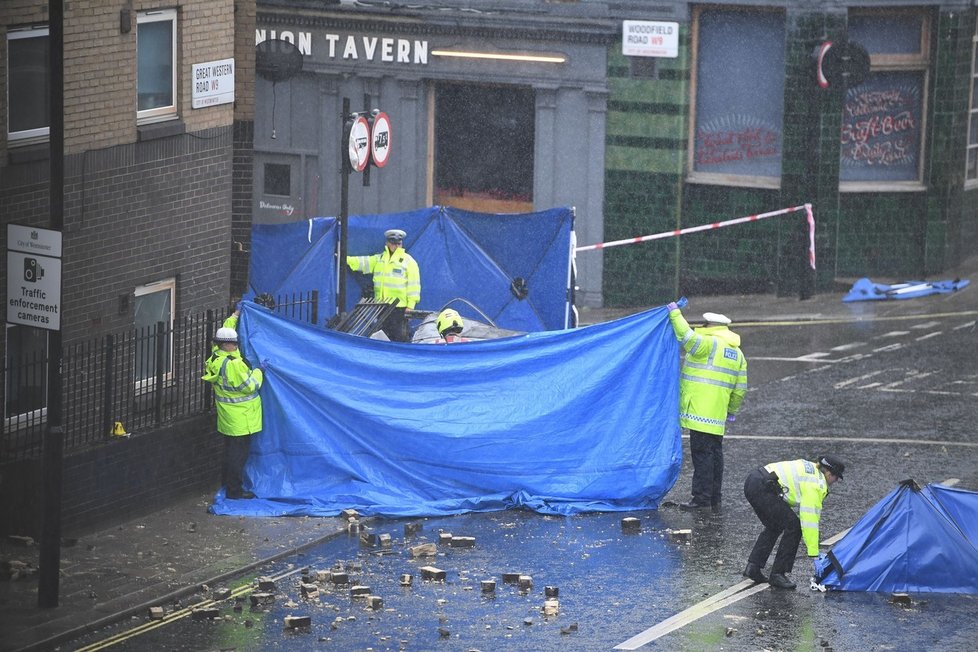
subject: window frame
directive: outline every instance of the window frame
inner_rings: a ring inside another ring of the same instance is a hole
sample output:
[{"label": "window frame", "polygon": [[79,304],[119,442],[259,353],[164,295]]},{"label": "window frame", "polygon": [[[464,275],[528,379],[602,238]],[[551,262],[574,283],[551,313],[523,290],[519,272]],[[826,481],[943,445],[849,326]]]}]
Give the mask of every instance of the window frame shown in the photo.
[{"label": "window frame", "polygon": [[[700,34],[700,17],[703,12],[720,10],[753,13],[777,13],[786,21],[784,27],[786,35],[788,28],[786,11],[781,7],[770,7],[739,5],[699,5],[692,8],[690,44],[690,74],[686,168],[686,182],[690,183],[764,189],[780,189],[784,172],[784,98],[782,93],[782,122],[781,173],[776,177],[696,171],[695,166],[697,117],[698,71]],[[788,52],[786,48],[785,55],[785,65],[787,65]]]},{"label": "window frame", "polygon": [[[179,74],[178,37],[178,19],[177,8],[143,10],[137,13],[137,22],[136,67],[137,71],[136,90],[136,112],[137,124],[148,124],[178,118],[178,86],[177,81]],[[170,84],[172,104],[165,106],[139,110],[139,82],[138,78],[139,58],[138,33],[140,25],[155,22],[170,22],[172,26],[171,33],[171,77]]]},{"label": "window frame", "polygon": [[969,105],[968,122],[966,127],[965,140],[966,149],[964,162],[965,166],[964,180],[964,188],[969,189],[978,188],[978,169],[975,169],[975,178],[968,178],[969,168],[969,155],[973,150],[978,157],[978,142],[973,144],[969,142],[972,130],[978,130],[978,17],[976,16],[975,33],[972,38],[971,69],[971,77],[969,89]]},{"label": "window frame", "polygon": [[[922,72],[919,155],[917,166],[917,180],[883,181],[879,180],[859,181],[843,181],[840,173],[839,192],[918,192],[926,189],[927,185],[924,174],[928,143],[927,138],[929,103],[929,91],[931,71],[930,37],[932,26],[932,17],[930,12],[924,8],[893,9],[849,8],[848,17],[871,15],[911,15],[921,17],[921,33],[919,51],[914,54],[870,54],[870,64],[869,77],[878,72]],[[841,143],[841,132],[839,138]]]},{"label": "window frame", "polygon": [[[137,286],[134,290],[134,317],[138,310],[138,303],[140,298],[149,295],[165,292],[169,292],[169,320],[166,367],[163,377],[164,385],[170,384],[174,377],[174,347],[173,334],[175,321],[176,277],[171,277]],[[140,328],[149,328],[145,326],[141,327],[133,323],[136,333],[132,372],[134,384],[137,394],[144,393],[155,388],[156,367],[151,375],[141,379],[139,366],[140,339]],[[155,366],[155,357],[153,362]]]},{"label": "window frame", "polygon": [[47,142],[50,137],[50,122],[48,118],[48,126],[14,132],[10,132],[10,108],[12,104],[10,100],[10,41],[32,38],[42,38],[49,39],[50,35],[49,25],[36,24],[28,26],[13,28],[7,31],[5,44],[6,50],[5,64],[6,68],[6,85],[5,92],[7,105],[6,122],[5,127],[7,135],[7,141],[10,146],[18,146],[29,145]]}]

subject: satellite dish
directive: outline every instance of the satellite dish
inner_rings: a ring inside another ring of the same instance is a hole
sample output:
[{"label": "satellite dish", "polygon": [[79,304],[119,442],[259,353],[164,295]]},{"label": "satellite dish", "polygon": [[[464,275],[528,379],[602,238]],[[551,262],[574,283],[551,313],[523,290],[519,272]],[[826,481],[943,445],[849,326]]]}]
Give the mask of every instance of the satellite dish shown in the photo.
[{"label": "satellite dish", "polygon": [[291,42],[279,39],[268,39],[256,45],[256,73],[261,77],[274,83],[291,79],[302,69],[303,57],[300,51]]}]

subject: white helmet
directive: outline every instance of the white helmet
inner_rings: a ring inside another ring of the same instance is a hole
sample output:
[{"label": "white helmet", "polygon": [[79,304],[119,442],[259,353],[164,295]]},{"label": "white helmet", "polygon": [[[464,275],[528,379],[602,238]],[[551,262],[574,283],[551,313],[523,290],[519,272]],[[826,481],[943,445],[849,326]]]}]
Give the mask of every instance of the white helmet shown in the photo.
[{"label": "white helmet", "polygon": [[213,339],[215,343],[238,343],[238,338],[237,334],[234,329],[227,327],[220,327],[217,331]]}]

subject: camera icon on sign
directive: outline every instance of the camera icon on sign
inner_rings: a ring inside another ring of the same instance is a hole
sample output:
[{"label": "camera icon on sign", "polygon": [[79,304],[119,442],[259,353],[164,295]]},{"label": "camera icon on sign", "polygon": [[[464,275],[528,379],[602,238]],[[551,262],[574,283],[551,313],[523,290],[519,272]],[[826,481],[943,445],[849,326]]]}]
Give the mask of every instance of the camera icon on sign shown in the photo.
[{"label": "camera icon on sign", "polygon": [[24,281],[29,282],[36,282],[44,277],[44,268],[40,266],[36,258],[30,257],[26,257],[24,260]]}]

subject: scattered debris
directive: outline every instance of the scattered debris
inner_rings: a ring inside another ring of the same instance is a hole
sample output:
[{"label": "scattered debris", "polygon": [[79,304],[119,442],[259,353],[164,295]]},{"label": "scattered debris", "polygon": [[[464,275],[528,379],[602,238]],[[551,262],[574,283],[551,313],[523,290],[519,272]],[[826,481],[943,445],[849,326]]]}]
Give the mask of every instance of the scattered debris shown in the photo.
[{"label": "scattered debris", "polygon": [[482,580],[481,583],[481,591],[484,593],[494,593],[496,586],[496,580]]},{"label": "scattered debris", "polygon": [[545,586],[544,591],[545,589],[545,597],[550,598],[555,598],[559,597],[559,588],[555,586]]},{"label": "scattered debris", "polygon": [[285,617],[284,622],[285,628],[292,630],[311,627],[311,616],[297,616],[289,615]]},{"label": "scattered debris", "polygon": [[475,546],[475,538],[468,536],[452,536],[449,542],[449,545],[454,548],[470,548]]},{"label": "scattered debris", "polygon": [[195,609],[192,610],[191,614],[193,620],[208,620],[218,618],[220,617],[220,610],[215,606],[208,606]]},{"label": "scattered debris", "polygon": [[367,596],[367,604],[370,609],[377,610],[383,608],[384,604],[383,600],[381,596],[373,595]]},{"label": "scattered debris", "polygon": [[675,530],[671,529],[666,529],[667,532],[671,541],[678,543],[684,543],[688,544],[691,543],[692,533],[692,529],[679,529]]},{"label": "scattered debris", "polygon": [[153,606],[149,608],[149,616],[151,620],[162,620],[165,615],[165,611],[163,607],[159,606]]},{"label": "scattered debris", "polygon": [[558,614],[559,610],[559,602],[556,598],[553,598],[545,600],[542,610],[545,616],[554,616]]},{"label": "scattered debris", "polygon": [[351,598],[365,597],[370,594],[370,587],[361,585],[358,585],[351,587],[350,592]]},{"label": "scattered debris", "polygon": [[621,525],[622,531],[631,533],[640,531],[641,527],[641,523],[640,519],[633,517],[626,517],[621,520]]},{"label": "scattered debris", "polygon": [[413,581],[413,576],[410,574],[402,574],[400,577],[400,585],[406,587],[412,586]]},{"label": "scattered debris", "polygon": [[221,601],[227,599],[231,596],[232,592],[230,588],[222,587],[215,590],[212,595],[212,599],[215,601]]},{"label": "scattered debris", "polygon": [[432,566],[426,566],[421,568],[422,578],[426,580],[437,581],[443,581],[446,579],[447,575],[446,571],[437,568]]},{"label": "scattered debris", "polygon": [[422,531],[423,525],[421,522],[410,522],[404,524],[404,534],[405,538],[414,536]]},{"label": "scattered debris", "polygon": [[905,606],[910,606],[913,602],[911,596],[907,593],[894,593],[891,597],[891,603],[900,605]]},{"label": "scattered debris", "polygon": [[273,579],[267,576],[263,576],[258,579],[258,587],[259,591],[266,592],[270,592],[275,591],[275,583]]},{"label": "scattered debris", "polygon": [[425,556],[437,556],[437,548],[435,543],[426,543],[424,544],[417,545],[409,548],[410,556],[414,558]]}]

